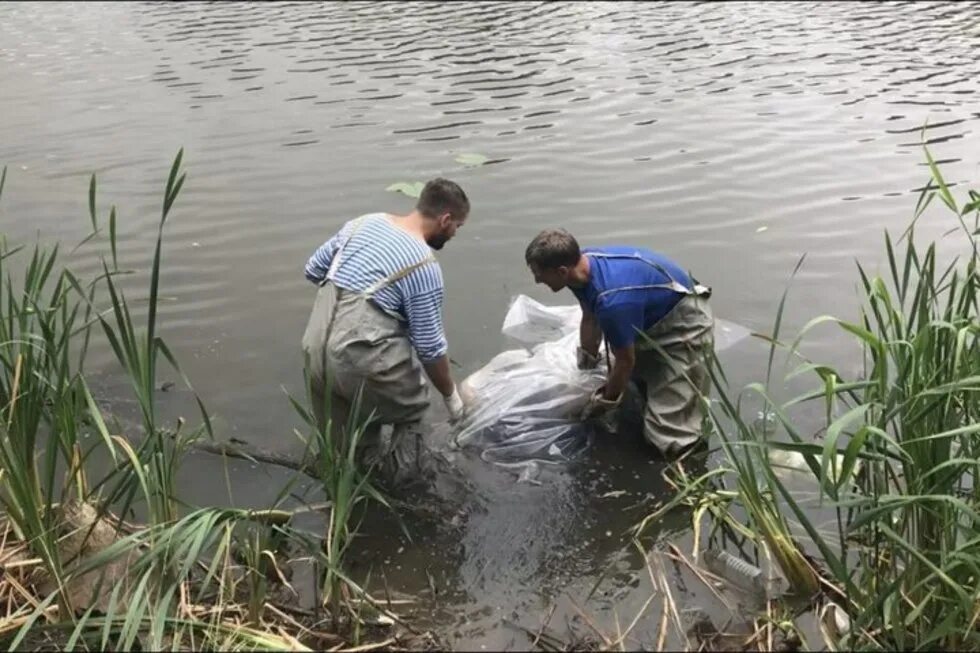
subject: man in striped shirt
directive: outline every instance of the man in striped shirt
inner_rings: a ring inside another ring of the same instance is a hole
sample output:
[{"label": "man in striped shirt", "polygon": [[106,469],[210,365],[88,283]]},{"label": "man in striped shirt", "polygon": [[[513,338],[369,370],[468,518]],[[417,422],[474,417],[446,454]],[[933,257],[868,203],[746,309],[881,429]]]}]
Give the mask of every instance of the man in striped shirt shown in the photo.
[{"label": "man in striped shirt", "polygon": [[[373,412],[376,420],[361,443],[366,462],[381,463],[392,472],[422,465],[420,421],[430,402],[423,371],[442,396],[452,422],[462,417],[464,406],[450,372],[447,343],[442,318],[444,287],[441,270],[431,251],[441,249],[464,223],[469,213],[469,199],[456,183],[440,178],[426,183],[415,208],[409,215],[367,214],[346,223],[340,231],[316,250],[305,265],[305,278],[321,286],[302,342],[309,361],[315,415],[320,428],[325,428],[326,390],[329,384],[332,429],[335,439],[345,432],[355,400],[360,399],[359,414],[361,421]],[[380,424],[394,424],[391,446],[382,446],[378,435]]]}]

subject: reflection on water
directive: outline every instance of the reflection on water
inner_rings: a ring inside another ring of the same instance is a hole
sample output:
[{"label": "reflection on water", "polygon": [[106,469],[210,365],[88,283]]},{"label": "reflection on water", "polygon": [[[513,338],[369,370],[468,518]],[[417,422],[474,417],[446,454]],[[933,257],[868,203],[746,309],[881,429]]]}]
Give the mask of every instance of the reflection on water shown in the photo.
[{"label": "reflection on water", "polygon": [[[565,226],[589,244],[631,242],[670,254],[712,287],[716,315],[756,329],[767,329],[789,274],[801,254],[809,254],[790,297],[790,328],[820,313],[846,311],[853,303],[853,260],[877,261],[881,230],[904,228],[926,175],[919,143],[926,141],[952,183],[978,181],[977,3],[401,3],[158,3],[0,4],[0,162],[10,167],[0,214],[5,232],[15,242],[42,236],[74,243],[85,235],[88,174],[99,174],[99,214],[119,206],[122,264],[145,276],[167,166],[182,145],[189,178],[167,230],[161,328],[215,417],[218,432],[281,449],[295,449],[295,418],[279,387],[299,393],[299,340],[314,293],[301,274],[305,260],[345,219],[368,211],[409,209],[408,200],[383,190],[392,183],[445,175],[462,183],[475,208],[466,228],[439,256],[447,279],[447,324],[460,379],[502,349],[499,325],[509,299],[518,293],[568,303],[534,286],[521,261],[525,244],[543,226]],[[412,544],[372,542],[397,565],[430,567],[447,578],[450,600],[470,607],[450,618],[462,644],[526,647],[526,637],[498,625],[516,611],[531,624],[561,592],[588,591],[601,569],[624,566],[621,533],[638,514],[627,506],[664,489],[659,465],[630,443],[602,443],[591,459],[543,487],[523,486],[473,464],[468,473],[486,479],[487,497],[454,529],[425,528]],[[188,474],[188,488],[204,497],[219,490],[204,458]],[[735,381],[753,377],[757,351],[731,352]],[[811,354],[848,360],[831,334],[819,333]],[[263,497],[247,473],[235,481],[238,500]],[[174,391],[164,410],[192,416],[193,403]],[[480,152],[493,164],[470,168],[454,160],[460,152]],[[111,371],[109,351],[94,350],[92,366]],[[940,235],[949,225],[925,220],[922,235]]]}]

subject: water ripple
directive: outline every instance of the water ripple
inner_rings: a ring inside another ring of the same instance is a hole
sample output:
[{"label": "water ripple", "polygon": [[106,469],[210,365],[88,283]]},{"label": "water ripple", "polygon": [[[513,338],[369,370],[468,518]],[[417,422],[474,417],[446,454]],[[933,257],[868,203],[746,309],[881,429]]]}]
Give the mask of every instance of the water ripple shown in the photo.
[{"label": "water ripple", "polygon": [[[0,6],[1,160],[10,170],[1,209],[7,238],[31,240],[37,230],[75,243],[87,234],[86,177],[98,173],[101,209],[118,204],[125,263],[144,270],[159,212],[160,191],[171,156],[184,146],[188,180],[168,227],[166,293],[180,299],[160,311],[166,324],[192,352],[210,351],[213,329],[231,334],[222,355],[256,378],[293,360],[311,296],[301,271],[307,255],[348,218],[370,210],[409,211],[413,200],[384,190],[392,183],[446,176],[460,181],[473,202],[473,217],[440,256],[447,279],[447,299],[467,312],[447,311],[454,357],[473,367],[492,350],[502,308],[517,292],[534,292],[521,257],[528,239],[543,227],[565,225],[587,243],[633,242],[676,255],[701,276],[715,281],[717,314],[748,324],[770,324],[773,298],[802,252],[809,251],[808,265],[796,282],[814,313],[832,312],[849,297],[853,258],[875,260],[880,232],[904,225],[927,178],[921,146],[926,142],[952,184],[977,186],[979,59],[976,55],[978,3],[674,3],[426,2],[148,3],[7,3]],[[265,410],[243,428],[261,439],[284,423],[286,410]],[[213,356],[189,361],[189,377],[220,385]],[[493,164],[470,168],[454,161],[459,152],[480,152]],[[235,416],[236,392],[227,391],[216,409]],[[950,228],[939,220],[922,222],[923,235]]]}]

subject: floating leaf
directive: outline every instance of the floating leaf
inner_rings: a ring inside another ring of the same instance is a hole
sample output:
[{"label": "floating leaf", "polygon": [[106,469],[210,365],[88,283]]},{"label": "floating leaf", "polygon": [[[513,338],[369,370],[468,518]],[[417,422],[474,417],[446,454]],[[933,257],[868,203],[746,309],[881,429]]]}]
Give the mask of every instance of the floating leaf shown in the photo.
[{"label": "floating leaf", "polygon": [[390,191],[399,192],[409,197],[418,199],[424,187],[424,182],[397,182],[387,187],[385,191]]},{"label": "floating leaf", "polygon": [[477,153],[461,153],[456,157],[455,161],[464,165],[473,167],[482,165],[488,161],[488,157]]}]

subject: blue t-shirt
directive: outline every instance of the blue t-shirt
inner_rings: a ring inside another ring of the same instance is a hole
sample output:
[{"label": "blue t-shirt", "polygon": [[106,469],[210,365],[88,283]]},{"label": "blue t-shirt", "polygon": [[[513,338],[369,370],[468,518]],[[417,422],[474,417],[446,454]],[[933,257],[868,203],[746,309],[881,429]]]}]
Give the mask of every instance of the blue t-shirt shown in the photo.
[{"label": "blue t-shirt", "polygon": [[582,253],[589,258],[590,272],[587,286],[572,289],[582,307],[596,315],[600,328],[612,348],[621,348],[634,344],[639,331],[646,331],[666,316],[685,294],[679,290],[669,288],[673,281],[688,289],[693,289],[693,283],[689,275],[674,262],[662,255],[643,248],[620,246],[585,248]]}]

